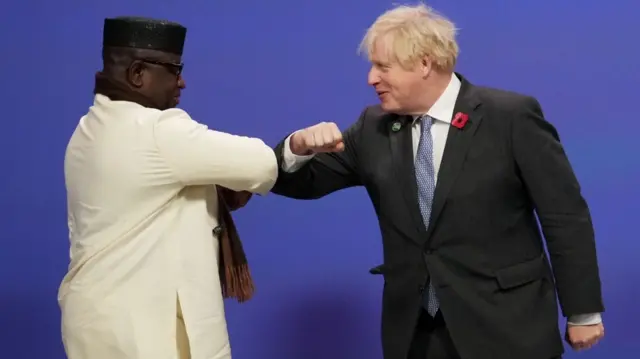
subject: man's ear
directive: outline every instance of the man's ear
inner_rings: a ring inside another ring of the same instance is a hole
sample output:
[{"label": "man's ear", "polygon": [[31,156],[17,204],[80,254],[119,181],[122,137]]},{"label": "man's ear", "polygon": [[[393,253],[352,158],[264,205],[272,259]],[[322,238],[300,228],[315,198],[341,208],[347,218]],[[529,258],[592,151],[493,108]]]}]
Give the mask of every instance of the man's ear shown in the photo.
[{"label": "man's ear", "polygon": [[143,77],[146,67],[142,61],[136,60],[131,63],[132,64],[128,67],[126,77],[127,75],[127,80],[133,87],[137,88],[141,88],[144,82]]},{"label": "man's ear", "polygon": [[428,78],[433,68],[433,64],[430,58],[425,56],[422,59],[419,66],[422,76],[424,79]]}]

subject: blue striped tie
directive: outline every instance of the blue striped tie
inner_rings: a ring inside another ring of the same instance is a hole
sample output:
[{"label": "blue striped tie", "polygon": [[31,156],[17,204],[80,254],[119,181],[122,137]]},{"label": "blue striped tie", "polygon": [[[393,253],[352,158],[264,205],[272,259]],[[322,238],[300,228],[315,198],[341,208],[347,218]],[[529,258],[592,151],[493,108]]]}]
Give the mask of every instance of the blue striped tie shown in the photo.
[{"label": "blue striped tie", "polygon": [[[420,119],[422,128],[421,135],[415,161],[415,171],[418,189],[419,205],[425,227],[429,227],[432,206],[435,190],[435,172],[433,160],[433,141],[431,133],[431,127],[434,120],[430,117],[425,115]],[[423,303],[428,312],[431,316],[435,316],[439,306],[435,291],[430,280],[424,294]]]}]

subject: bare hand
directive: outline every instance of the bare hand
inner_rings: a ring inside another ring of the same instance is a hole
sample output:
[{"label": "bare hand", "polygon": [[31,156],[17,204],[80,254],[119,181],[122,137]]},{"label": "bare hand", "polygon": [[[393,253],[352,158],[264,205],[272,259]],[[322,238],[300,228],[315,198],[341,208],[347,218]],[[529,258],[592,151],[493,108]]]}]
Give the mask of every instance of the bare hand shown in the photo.
[{"label": "bare hand", "polygon": [[575,350],[582,350],[589,349],[600,341],[604,335],[604,327],[602,323],[592,325],[577,325],[567,324],[565,339],[570,346]]},{"label": "bare hand", "polygon": [[237,192],[224,187],[220,187],[220,192],[224,198],[218,200],[224,200],[228,208],[232,211],[234,211],[245,206],[253,195],[251,192],[243,191]]},{"label": "bare hand", "polygon": [[335,123],[329,122],[323,122],[296,132],[290,139],[290,148],[293,153],[297,155],[308,155],[313,153],[326,152],[340,152],[344,150],[344,145],[341,131],[339,129]]}]

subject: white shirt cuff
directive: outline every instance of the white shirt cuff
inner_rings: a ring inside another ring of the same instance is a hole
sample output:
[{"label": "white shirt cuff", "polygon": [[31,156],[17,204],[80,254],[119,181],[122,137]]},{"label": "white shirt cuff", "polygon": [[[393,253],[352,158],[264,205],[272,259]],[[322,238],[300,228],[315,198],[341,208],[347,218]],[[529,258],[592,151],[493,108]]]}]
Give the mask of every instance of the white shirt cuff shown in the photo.
[{"label": "white shirt cuff", "polygon": [[568,324],[573,325],[583,326],[590,325],[594,325],[598,324],[602,322],[602,318],[600,313],[592,313],[590,314],[583,314],[570,316],[568,319]]},{"label": "white shirt cuff", "polygon": [[304,156],[300,156],[293,154],[290,148],[290,139],[293,134],[285,139],[283,147],[283,156],[282,171],[289,173],[293,173],[299,169],[307,162],[315,156],[315,154],[308,155]]}]

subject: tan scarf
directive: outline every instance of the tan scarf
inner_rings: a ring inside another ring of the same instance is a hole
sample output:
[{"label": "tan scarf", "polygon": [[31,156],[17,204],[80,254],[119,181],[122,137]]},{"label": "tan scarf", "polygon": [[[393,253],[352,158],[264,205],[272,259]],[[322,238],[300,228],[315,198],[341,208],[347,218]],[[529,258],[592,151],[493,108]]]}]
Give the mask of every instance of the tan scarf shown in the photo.
[{"label": "tan scarf", "polygon": [[[223,298],[235,298],[241,303],[250,299],[254,292],[254,285],[250,273],[245,253],[230,211],[243,207],[244,203],[238,203],[238,195],[230,190],[216,186],[218,197],[219,224],[222,230],[218,235],[219,244],[219,274]],[[126,86],[105,76],[98,71],[96,78],[94,94],[100,94],[108,97],[113,101],[131,101],[150,108],[159,108],[150,99],[143,95],[131,90]]]}]

